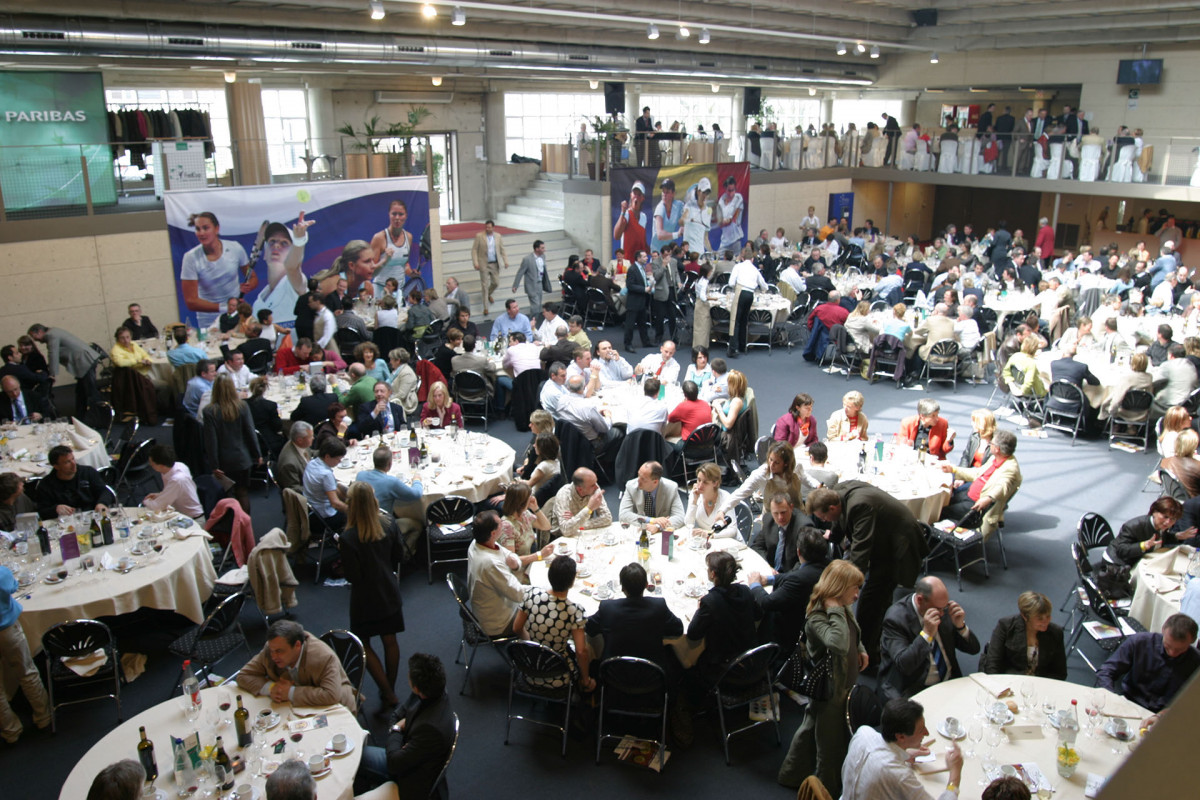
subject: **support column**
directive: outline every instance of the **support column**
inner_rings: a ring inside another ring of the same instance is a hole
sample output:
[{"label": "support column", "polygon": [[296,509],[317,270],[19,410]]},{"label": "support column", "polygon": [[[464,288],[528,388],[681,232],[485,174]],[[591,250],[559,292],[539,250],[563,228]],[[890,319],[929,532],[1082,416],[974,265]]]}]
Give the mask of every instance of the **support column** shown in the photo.
[{"label": "support column", "polygon": [[226,85],[226,97],[230,131],[237,181],[237,185],[254,185],[269,184],[271,180],[261,94],[261,83],[254,79],[249,82],[237,82]]},{"label": "support column", "polygon": [[917,103],[915,99],[902,101],[901,108],[899,115],[899,122],[903,130],[909,128],[917,121],[916,117],[917,111]]},{"label": "support column", "polygon": [[827,96],[821,100],[821,117],[820,121],[822,124],[832,122],[834,103],[832,99]]},{"label": "support column", "polygon": [[332,90],[325,88],[307,87],[307,103],[309,119],[309,152],[315,156],[326,154],[340,157],[339,135],[335,132],[337,125],[334,114]]}]

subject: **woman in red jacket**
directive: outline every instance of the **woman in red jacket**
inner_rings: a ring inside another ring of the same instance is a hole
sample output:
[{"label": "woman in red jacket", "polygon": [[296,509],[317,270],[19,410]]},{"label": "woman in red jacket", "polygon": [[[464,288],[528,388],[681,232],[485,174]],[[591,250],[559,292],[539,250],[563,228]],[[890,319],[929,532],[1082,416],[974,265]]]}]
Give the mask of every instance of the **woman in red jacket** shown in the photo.
[{"label": "woman in red jacket", "polygon": [[897,440],[905,442],[918,450],[924,447],[937,459],[942,460],[953,450],[955,431],[949,429],[947,420],[939,416],[940,407],[936,400],[924,398],[918,401],[917,414],[903,420],[896,436]]}]

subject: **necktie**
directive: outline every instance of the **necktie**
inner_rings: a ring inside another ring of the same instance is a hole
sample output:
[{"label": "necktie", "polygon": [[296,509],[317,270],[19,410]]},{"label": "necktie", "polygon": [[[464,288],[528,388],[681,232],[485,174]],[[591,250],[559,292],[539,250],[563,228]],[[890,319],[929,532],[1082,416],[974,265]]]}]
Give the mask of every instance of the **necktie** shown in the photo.
[{"label": "necktie", "polygon": [[656,371],[655,374],[656,377],[660,377],[663,370],[665,366],[665,358],[660,359],[660,365]]},{"label": "necktie", "polygon": [[646,517],[651,518],[654,516],[654,503],[652,494],[648,492],[644,494],[643,512]]},{"label": "necktie", "polygon": [[932,644],[934,651],[933,655],[934,659],[934,663],[937,671],[939,683],[945,679],[947,672],[947,666],[945,658],[936,638]]},{"label": "necktie", "polygon": [[777,544],[774,560],[774,567],[777,573],[783,571],[785,548],[785,540],[786,542],[785,532],[781,529],[779,532],[779,538]]},{"label": "necktie", "polygon": [[28,416],[26,412],[23,396],[18,395],[16,402],[16,412],[14,421],[18,422]]}]

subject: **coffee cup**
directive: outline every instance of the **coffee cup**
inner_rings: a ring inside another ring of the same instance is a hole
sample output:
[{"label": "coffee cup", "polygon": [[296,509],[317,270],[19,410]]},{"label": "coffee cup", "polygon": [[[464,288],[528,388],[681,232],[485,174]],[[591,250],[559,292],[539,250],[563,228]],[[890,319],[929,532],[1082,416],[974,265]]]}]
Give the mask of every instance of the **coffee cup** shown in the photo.
[{"label": "coffee cup", "polygon": [[332,745],[335,752],[341,753],[346,751],[348,744],[346,735],[342,734],[335,734],[332,739]]},{"label": "coffee cup", "polygon": [[249,784],[242,784],[237,787],[234,797],[238,800],[252,800],[253,796],[253,787]]},{"label": "coffee cup", "polygon": [[308,758],[308,765],[310,773],[317,773],[321,771],[325,768],[325,762],[323,754],[314,754]]}]

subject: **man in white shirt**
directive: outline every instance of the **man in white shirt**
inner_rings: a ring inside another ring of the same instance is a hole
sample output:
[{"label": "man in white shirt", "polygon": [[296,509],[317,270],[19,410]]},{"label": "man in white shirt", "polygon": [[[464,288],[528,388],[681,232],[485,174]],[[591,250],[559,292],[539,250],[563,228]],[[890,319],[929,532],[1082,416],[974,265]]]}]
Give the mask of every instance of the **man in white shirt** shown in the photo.
[{"label": "man in white shirt", "polygon": [[658,378],[663,383],[678,383],[680,375],[680,365],[673,357],[676,351],[676,344],[672,341],[668,340],[663,342],[658,353],[651,353],[644,357],[634,370],[634,375],[644,375]]},{"label": "man in white shirt", "polygon": [[538,345],[528,341],[525,334],[518,331],[510,334],[508,338],[508,345],[503,360],[503,365],[506,369],[511,371],[514,378],[527,370],[541,367],[540,355],[542,348]]},{"label": "man in white shirt", "polygon": [[540,394],[541,407],[557,419],[560,418],[560,413],[561,406],[566,396],[566,366],[560,362],[556,362],[549,367],[549,379],[543,384]]},{"label": "man in white shirt", "polygon": [[[929,732],[926,726],[923,707],[917,702],[909,699],[897,698],[884,705],[881,723],[882,735],[870,726],[863,725],[854,733],[841,768],[842,800],[873,800],[886,797],[895,800],[930,800],[930,796],[910,764],[914,756],[928,753],[923,743]],[[945,755],[945,763],[948,773],[946,788],[936,800],[954,800],[958,797],[963,763],[963,757],[956,743],[951,743]]]},{"label": "man in white shirt", "polygon": [[981,337],[977,322],[973,319],[974,313],[973,309],[968,303],[961,303],[958,308],[958,315],[954,325],[954,338],[959,344],[961,353],[970,353],[977,345]]},{"label": "man in white shirt", "polygon": [[313,331],[316,343],[323,349],[327,347],[338,329],[335,316],[326,306],[324,301],[319,292],[312,292],[309,296],[309,307],[314,315]]},{"label": "man in white shirt", "polygon": [[1169,272],[1164,279],[1153,291],[1146,304],[1146,314],[1162,314],[1169,313],[1174,305],[1174,291],[1178,283],[1177,272]]},{"label": "man in white shirt", "polygon": [[514,619],[520,603],[524,598],[524,590],[514,571],[520,568],[521,562],[516,555],[496,543],[499,532],[499,516],[495,510],[486,510],[475,515],[472,525],[474,540],[468,547],[468,586],[471,606],[484,633],[490,636],[512,636]]},{"label": "man in white shirt", "polygon": [[783,269],[779,276],[779,280],[787,284],[798,294],[806,291],[806,286],[804,278],[800,275],[801,261],[794,258],[787,268]]},{"label": "man in white shirt", "polygon": [[171,508],[193,519],[202,519],[204,515],[203,508],[199,500],[196,485],[189,469],[183,462],[176,461],[174,449],[167,445],[155,445],[149,449],[149,464],[155,472],[159,473],[163,481],[163,491],[146,495],[142,503],[146,508],[156,511]]},{"label": "man in white shirt", "polygon": [[584,394],[586,384],[581,375],[566,380],[567,394],[560,406],[558,416],[565,421],[570,423],[588,439],[594,449],[597,460],[608,467],[614,460],[624,436],[624,432],[618,427],[613,426],[611,419],[602,411],[599,401],[595,398],[588,398]]},{"label": "man in white shirt", "polygon": [[567,327],[565,322],[557,314],[557,307],[553,302],[548,302],[542,307],[543,322],[534,333],[534,341],[539,342],[546,346],[556,343],[558,339],[558,329]]},{"label": "man in white shirt", "polygon": [[254,376],[245,365],[243,352],[238,351],[230,351],[227,358],[217,372],[229,376],[238,392],[248,392],[250,382]]},{"label": "man in white shirt", "polygon": [[809,206],[807,215],[802,218],[799,223],[802,231],[809,228],[819,229],[821,227],[822,223],[821,219],[815,214],[815,207]]},{"label": "man in white shirt", "polygon": [[668,421],[669,411],[665,403],[658,398],[662,384],[657,378],[647,377],[643,384],[643,398],[627,407],[627,435],[642,429],[653,430],[661,434]]},{"label": "man in white shirt", "polygon": [[602,384],[625,383],[634,376],[634,369],[626,359],[622,357],[608,341],[600,341],[597,345],[596,358],[600,366],[600,379]]},{"label": "man in white shirt", "polygon": [[593,365],[591,352],[584,348],[575,349],[573,361],[567,367],[566,374],[568,382],[572,377],[579,376],[585,381],[584,392],[584,397],[592,397],[600,385],[599,368],[598,364]]},{"label": "man in white shirt", "polygon": [[728,357],[737,358],[740,351],[745,352],[750,309],[752,305],[755,290],[767,291],[767,285],[761,273],[751,259],[752,253],[745,249],[742,254],[743,260],[735,265],[730,276],[729,285],[734,287],[736,307],[735,336],[730,339]]}]

